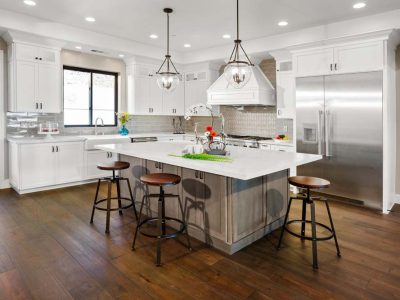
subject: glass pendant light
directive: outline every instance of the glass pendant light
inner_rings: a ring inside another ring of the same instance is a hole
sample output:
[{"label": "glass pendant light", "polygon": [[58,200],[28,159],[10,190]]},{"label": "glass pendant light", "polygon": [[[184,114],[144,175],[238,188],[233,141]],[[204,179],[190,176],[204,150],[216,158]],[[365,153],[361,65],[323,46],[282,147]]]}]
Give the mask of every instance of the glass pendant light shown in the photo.
[{"label": "glass pendant light", "polygon": [[169,52],[169,14],[173,12],[172,8],[166,8],[163,10],[167,15],[167,53],[163,62],[159,69],[156,73],[158,86],[163,90],[167,92],[172,92],[179,84],[179,73],[175,67],[171,59],[171,56]]},{"label": "glass pendant light", "polygon": [[[254,66],[246,53],[243,48],[241,44],[241,40],[239,38],[239,0],[237,0],[237,37],[234,43],[235,43],[234,48],[231,54],[229,61],[224,70],[224,75],[229,84],[235,88],[239,89],[245,86],[248,82],[252,74],[252,67]],[[243,53],[244,57],[241,61],[240,54],[240,49]]]}]

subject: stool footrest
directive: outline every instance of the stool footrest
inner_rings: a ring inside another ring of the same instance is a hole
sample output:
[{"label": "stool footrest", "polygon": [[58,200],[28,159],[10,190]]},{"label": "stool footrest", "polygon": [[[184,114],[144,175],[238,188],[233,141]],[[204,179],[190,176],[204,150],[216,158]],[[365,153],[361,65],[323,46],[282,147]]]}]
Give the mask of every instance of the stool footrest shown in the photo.
[{"label": "stool footrest", "polygon": [[153,238],[159,238],[163,239],[174,238],[181,234],[185,231],[186,227],[186,225],[183,221],[176,218],[168,217],[164,217],[163,221],[171,220],[169,221],[175,221],[180,224],[181,224],[181,226],[180,230],[177,230],[172,233],[168,234],[164,234],[160,235],[156,234],[151,234],[144,232],[141,230],[142,225],[144,225],[151,222],[157,222],[159,218],[155,217],[153,218],[148,218],[142,221],[137,225],[139,229],[138,229],[141,234],[148,237]]},{"label": "stool footrest", "polygon": [[[287,225],[295,223],[300,223],[300,224],[304,223],[308,223],[310,224],[313,222],[309,220],[302,221],[302,220],[295,219],[297,220],[291,220],[286,223],[286,225],[284,225],[284,230],[288,232],[290,234],[299,238],[301,238],[307,240],[312,240],[314,239],[310,236],[305,236],[307,235],[302,236],[302,235],[295,232],[294,232],[287,227]],[[334,236],[334,234],[331,228],[324,224],[317,222],[315,222],[316,225],[322,227],[330,232],[330,236],[316,238],[316,241],[323,241],[332,239]]]},{"label": "stool footrest", "polygon": [[[128,205],[119,207],[117,208],[110,208],[109,211],[118,211],[130,208],[133,206],[132,200],[128,198],[122,197],[118,199],[118,197],[113,197],[109,199],[111,200],[123,200],[131,202]],[[108,199],[106,198],[104,199],[100,199],[95,202],[94,207],[99,210],[103,211],[107,211],[107,208],[104,208],[97,205],[104,202],[106,202]]]}]

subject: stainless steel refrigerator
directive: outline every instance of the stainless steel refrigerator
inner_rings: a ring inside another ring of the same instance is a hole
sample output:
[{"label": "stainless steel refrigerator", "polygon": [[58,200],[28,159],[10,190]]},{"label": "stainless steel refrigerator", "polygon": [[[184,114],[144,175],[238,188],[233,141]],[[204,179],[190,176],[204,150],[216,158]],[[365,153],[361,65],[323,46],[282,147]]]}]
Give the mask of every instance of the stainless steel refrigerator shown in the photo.
[{"label": "stainless steel refrigerator", "polygon": [[332,198],[353,202],[378,209],[382,207],[383,138],[382,133],[383,72],[364,73],[302,78],[296,79],[296,126],[297,152],[323,155],[323,160],[303,166],[297,168],[298,175],[305,175],[324,178],[331,182],[331,187],[321,192]]}]

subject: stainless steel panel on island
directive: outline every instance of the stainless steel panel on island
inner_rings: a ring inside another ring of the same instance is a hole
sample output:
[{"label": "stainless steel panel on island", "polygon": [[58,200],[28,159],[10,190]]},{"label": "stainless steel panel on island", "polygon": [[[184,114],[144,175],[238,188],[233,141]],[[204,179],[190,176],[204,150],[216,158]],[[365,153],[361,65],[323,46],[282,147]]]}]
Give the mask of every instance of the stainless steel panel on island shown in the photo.
[{"label": "stainless steel panel on island", "polygon": [[[184,147],[184,143],[171,143],[159,142],[154,143],[99,146],[103,150],[119,153],[122,160],[130,162],[131,168],[122,172],[122,176],[130,178],[136,199],[140,201],[146,189],[140,181],[140,176],[147,173],[162,172],[174,173],[182,177],[181,185],[172,188],[170,192],[178,193],[181,197],[189,225],[189,231],[190,235],[213,246],[227,253],[232,254],[281,226],[287,205],[289,189],[288,183],[289,169],[294,165],[317,160],[322,157],[316,155],[298,156],[294,153],[285,153],[255,149],[231,148],[232,162],[221,162],[193,161],[177,157],[172,157],[168,154],[178,153]],[[180,217],[176,201],[166,201],[166,213],[173,217]],[[147,214],[156,213],[156,199]],[[237,167],[238,161],[247,164],[237,171],[231,166]],[[250,179],[237,178],[232,174],[240,174]],[[258,170],[248,170],[249,165],[257,166]],[[286,158],[287,162],[283,163]]]}]

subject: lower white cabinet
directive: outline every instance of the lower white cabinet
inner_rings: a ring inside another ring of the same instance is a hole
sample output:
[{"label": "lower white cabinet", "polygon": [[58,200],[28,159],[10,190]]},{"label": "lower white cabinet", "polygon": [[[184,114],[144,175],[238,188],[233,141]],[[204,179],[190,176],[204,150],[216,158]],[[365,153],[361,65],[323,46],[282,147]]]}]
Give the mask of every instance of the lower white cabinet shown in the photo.
[{"label": "lower white cabinet", "polygon": [[83,149],[83,142],[42,143],[28,144],[21,144],[10,142],[9,157],[10,155],[10,183],[18,192],[22,192],[26,190],[80,181],[83,179],[84,164]]},{"label": "lower white cabinet", "polygon": [[114,153],[104,151],[100,150],[88,150],[90,151],[85,151],[85,156],[86,164],[85,162],[86,170],[86,179],[92,179],[104,177],[109,176],[111,175],[111,171],[106,171],[100,170],[97,168],[97,164],[101,163],[117,161],[118,159],[118,155]]}]

